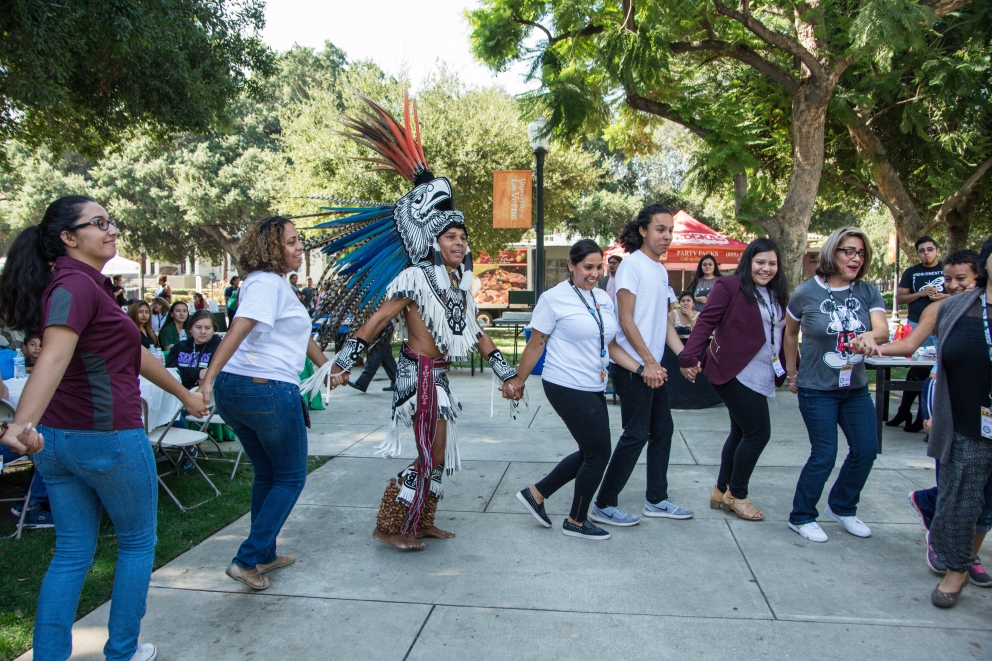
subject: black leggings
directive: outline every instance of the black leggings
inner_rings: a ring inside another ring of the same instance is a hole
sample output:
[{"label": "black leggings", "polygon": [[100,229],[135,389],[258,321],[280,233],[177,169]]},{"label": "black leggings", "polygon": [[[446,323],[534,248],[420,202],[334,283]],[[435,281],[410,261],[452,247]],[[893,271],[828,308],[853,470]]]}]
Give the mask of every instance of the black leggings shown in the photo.
[{"label": "black leggings", "polygon": [[730,416],[731,429],[723,447],[720,468],[717,481],[717,489],[724,491],[729,487],[733,498],[743,499],[747,497],[749,480],[761,453],[769,441],[771,429],[767,397],[747,387],[734,378],[730,382],[720,385],[712,384],[714,388],[726,405]]},{"label": "black leggings", "polygon": [[594,495],[599,486],[611,456],[611,435],[607,405],[603,392],[589,392],[572,389],[544,381],[542,386],[551,405],[565,423],[579,447],[578,451],[566,457],[543,479],[534,486],[544,498],[548,498],[568,482],[574,480],[574,495],[569,516],[578,523],[584,522]]}]

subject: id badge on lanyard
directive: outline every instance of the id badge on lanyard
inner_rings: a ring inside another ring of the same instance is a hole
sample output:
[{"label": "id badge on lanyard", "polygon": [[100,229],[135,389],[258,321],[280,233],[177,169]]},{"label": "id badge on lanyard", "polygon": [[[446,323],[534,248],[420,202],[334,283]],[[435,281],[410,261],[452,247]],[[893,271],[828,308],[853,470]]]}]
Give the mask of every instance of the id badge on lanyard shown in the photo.
[{"label": "id badge on lanyard", "polygon": [[[987,305],[987,297],[984,291],[981,296],[982,312],[984,333],[990,360],[992,363],[992,335],[989,327]],[[988,407],[981,407],[981,433],[982,437],[992,440],[992,408]],[[992,392],[990,392],[990,400],[992,400]]]},{"label": "id badge on lanyard", "polygon": [[772,358],[771,362],[776,377],[783,377],[787,372],[781,363],[779,355],[775,350],[775,327],[778,315],[775,305],[770,300],[766,301],[759,291],[757,295],[766,309],[769,315],[770,329],[770,346],[772,354]]},{"label": "id badge on lanyard", "polygon": [[852,382],[853,370],[853,365],[848,363],[840,367],[839,376],[839,387],[850,387]]}]

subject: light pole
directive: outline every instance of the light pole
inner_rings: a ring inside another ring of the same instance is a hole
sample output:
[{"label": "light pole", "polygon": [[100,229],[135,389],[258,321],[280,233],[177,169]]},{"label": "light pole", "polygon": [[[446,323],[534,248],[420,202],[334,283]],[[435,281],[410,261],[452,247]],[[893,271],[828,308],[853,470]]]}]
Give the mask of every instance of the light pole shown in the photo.
[{"label": "light pole", "polygon": [[544,254],[544,163],[550,142],[547,128],[547,121],[543,118],[539,118],[528,125],[528,132],[530,141],[536,160],[536,181],[537,185],[536,200],[536,239],[535,262],[535,303],[544,290],[545,271]]},{"label": "light pole", "polygon": [[141,263],[139,279],[139,292],[137,297],[139,301],[144,301],[144,279],[146,264],[146,248],[142,243],[138,249],[141,256]]}]

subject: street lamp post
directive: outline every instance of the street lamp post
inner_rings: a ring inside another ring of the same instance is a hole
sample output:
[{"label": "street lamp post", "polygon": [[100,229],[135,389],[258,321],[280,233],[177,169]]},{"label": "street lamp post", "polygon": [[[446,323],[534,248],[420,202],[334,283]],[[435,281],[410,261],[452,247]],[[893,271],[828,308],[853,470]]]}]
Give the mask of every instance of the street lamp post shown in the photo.
[{"label": "street lamp post", "polygon": [[138,249],[141,256],[141,263],[139,279],[139,292],[137,297],[139,301],[144,301],[144,279],[146,264],[146,248],[142,243]]},{"label": "street lamp post", "polygon": [[529,124],[528,131],[530,141],[536,160],[536,182],[537,186],[536,199],[536,215],[535,286],[535,302],[544,291],[545,277],[544,250],[544,163],[550,141],[547,129],[547,120],[540,118]]}]

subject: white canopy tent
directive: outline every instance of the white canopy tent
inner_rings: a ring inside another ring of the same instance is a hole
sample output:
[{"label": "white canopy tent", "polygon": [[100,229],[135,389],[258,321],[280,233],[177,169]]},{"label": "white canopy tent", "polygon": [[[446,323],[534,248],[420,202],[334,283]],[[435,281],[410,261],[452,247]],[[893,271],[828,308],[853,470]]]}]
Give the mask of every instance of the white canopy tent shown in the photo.
[{"label": "white canopy tent", "polygon": [[[130,276],[136,277],[140,275],[141,263],[124,258],[119,255],[114,255],[116,256],[107,263],[102,271],[104,275],[111,276],[115,275]],[[0,257],[0,269],[1,271],[7,261],[7,257]]]}]

